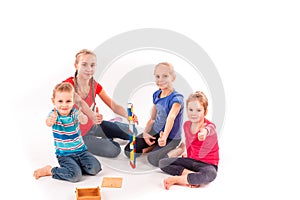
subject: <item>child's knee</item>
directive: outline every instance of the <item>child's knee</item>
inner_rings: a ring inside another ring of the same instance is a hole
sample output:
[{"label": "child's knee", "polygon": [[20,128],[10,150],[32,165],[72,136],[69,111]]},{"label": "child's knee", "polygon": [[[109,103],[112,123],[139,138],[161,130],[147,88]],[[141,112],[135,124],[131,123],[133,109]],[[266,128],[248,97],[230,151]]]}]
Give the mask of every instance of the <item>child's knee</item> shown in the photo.
[{"label": "child's knee", "polygon": [[91,167],[86,170],[87,174],[92,175],[96,175],[97,174],[102,170],[101,165],[100,163],[96,164],[95,164],[91,166]]},{"label": "child's knee", "polygon": [[212,182],[217,176],[217,174],[216,170],[208,170],[206,173],[207,178],[208,176],[208,182]]},{"label": "child's knee", "polygon": [[153,165],[154,166],[158,167],[159,165],[160,158],[159,158],[157,154],[149,154],[147,158],[149,163]]},{"label": "child's knee", "polygon": [[158,163],[158,167],[161,169],[162,169],[169,165],[169,161],[168,163],[169,158],[163,158],[165,159],[160,159]]},{"label": "child's knee", "polygon": [[71,182],[76,183],[74,182],[79,182],[80,181],[82,177],[82,173],[80,172],[73,172],[75,173],[71,173],[69,180]]}]

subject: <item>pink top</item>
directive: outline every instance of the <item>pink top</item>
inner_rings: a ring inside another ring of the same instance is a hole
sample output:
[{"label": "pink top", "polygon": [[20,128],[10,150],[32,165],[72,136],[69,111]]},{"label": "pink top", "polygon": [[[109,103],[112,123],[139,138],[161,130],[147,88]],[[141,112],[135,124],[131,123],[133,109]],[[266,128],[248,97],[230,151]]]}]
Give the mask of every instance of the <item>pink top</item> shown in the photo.
[{"label": "pink top", "polygon": [[198,140],[198,136],[199,130],[197,133],[193,134],[191,133],[190,129],[192,122],[187,120],[184,124],[184,130],[186,142],[187,156],[188,157],[205,163],[212,164],[218,166],[219,158],[219,151],[218,140],[215,128],[215,124],[214,124],[206,119],[205,119],[204,123],[206,123],[205,127],[208,131],[208,135],[204,141],[200,141]]}]

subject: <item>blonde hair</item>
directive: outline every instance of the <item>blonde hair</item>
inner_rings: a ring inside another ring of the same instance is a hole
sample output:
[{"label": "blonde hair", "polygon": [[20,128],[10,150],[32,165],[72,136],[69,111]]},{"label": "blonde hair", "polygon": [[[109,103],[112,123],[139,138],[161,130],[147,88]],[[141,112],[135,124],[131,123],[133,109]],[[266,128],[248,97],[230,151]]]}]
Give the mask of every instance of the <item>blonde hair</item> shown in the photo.
[{"label": "blonde hair", "polygon": [[[92,55],[96,57],[94,58],[97,58],[96,54],[92,51],[87,49],[83,49],[79,51],[75,56],[76,60],[75,58],[75,65],[78,64],[79,60],[81,55]],[[94,79],[95,78],[91,77],[90,82],[91,82],[92,92],[92,98],[94,103],[92,109],[94,112],[95,106],[95,92]],[[74,84],[75,92],[78,93],[78,82],[77,80],[78,70],[75,71],[74,80]]]},{"label": "blonde hair", "polygon": [[79,51],[75,56],[76,60],[75,58],[75,64],[78,64],[80,56],[83,55],[92,55],[96,57],[97,57],[95,53],[92,51],[87,49],[83,49]]},{"label": "blonde hair", "polygon": [[208,104],[208,100],[205,94],[201,91],[197,91],[193,93],[188,97],[188,99],[186,101],[186,105],[188,105],[188,103],[194,100],[200,101],[198,102],[202,105],[204,109],[204,113],[207,113]]},{"label": "blonde hair", "polygon": [[172,77],[173,75],[174,80],[176,78],[176,74],[174,68],[172,64],[167,62],[162,62],[156,65],[154,71],[156,70],[158,66],[165,66],[169,68],[169,72]]},{"label": "blonde hair", "polygon": [[68,82],[64,82],[57,84],[53,90],[53,98],[55,98],[56,93],[59,92],[72,92],[73,94],[74,89],[72,85],[73,84],[71,84]]}]

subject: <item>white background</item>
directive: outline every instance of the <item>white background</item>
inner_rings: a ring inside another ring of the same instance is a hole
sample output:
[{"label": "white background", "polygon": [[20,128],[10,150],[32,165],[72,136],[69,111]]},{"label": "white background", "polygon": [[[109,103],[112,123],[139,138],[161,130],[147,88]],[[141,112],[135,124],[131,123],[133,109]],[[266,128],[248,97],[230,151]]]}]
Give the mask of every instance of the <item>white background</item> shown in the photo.
[{"label": "white background", "polygon": [[[52,199],[51,195],[40,189],[42,185],[31,176],[36,166],[31,162],[35,157],[42,163],[46,163],[53,154],[51,145],[45,147],[39,140],[52,140],[51,135],[43,136],[50,130],[43,126],[45,115],[51,107],[50,97],[53,85],[73,74],[74,56],[78,50],[83,48],[94,49],[104,41],[118,34],[138,28],[159,28],[172,30],[181,33],[198,43],[208,54],[217,68],[223,81],[226,97],[226,117],[220,140],[221,159],[219,177],[215,186],[192,191],[200,197],[207,190],[211,190],[212,198],[251,199],[274,198],[299,199],[298,185],[299,177],[299,112],[299,70],[300,34],[299,23],[300,15],[297,1],[183,1],[110,1],[106,4],[99,1],[0,1],[0,15],[1,29],[0,33],[1,83],[1,176],[2,184],[1,195],[16,199]],[[156,197],[172,197],[172,191],[164,192],[156,189]],[[137,191],[134,197],[141,199],[149,194]],[[44,149],[49,147],[49,153],[45,155],[38,154]],[[177,194],[178,200],[187,196],[183,189],[181,195]],[[44,128],[36,130],[36,126]]]}]

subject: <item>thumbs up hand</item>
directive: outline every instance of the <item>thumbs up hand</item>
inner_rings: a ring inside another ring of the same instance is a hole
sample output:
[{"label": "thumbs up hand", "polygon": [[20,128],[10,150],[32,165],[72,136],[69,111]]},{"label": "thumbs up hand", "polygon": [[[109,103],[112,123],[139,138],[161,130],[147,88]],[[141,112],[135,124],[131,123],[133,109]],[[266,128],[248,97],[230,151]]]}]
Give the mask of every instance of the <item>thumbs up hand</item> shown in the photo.
[{"label": "thumbs up hand", "polygon": [[46,125],[49,126],[53,126],[55,123],[58,115],[57,114],[56,108],[54,108],[53,113],[49,114],[51,115],[46,119]]},{"label": "thumbs up hand", "polygon": [[166,145],[166,140],[168,139],[164,136],[164,132],[162,130],[160,133],[160,136],[158,140],[158,144],[161,148],[162,147]]},{"label": "thumbs up hand", "polygon": [[78,119],[81,124],[86,124],[88,121],[88,117],[83,113],[82,112],[80,107],[78,114]]},{"label": "thumbs up hand", "polygon": [[198,140],[200,141],[204,141],[206,139],[208,132],[208,130],[204,127],[206,127],[206,123],[203,123],[205,124],[201,127],[199,132],[198,133]]},{"label": "thumbs up hand", "polygon": [[101,124],[103,120],[103,115],[99,113],[99,110],[97,106],[96,107],[96,111],[95,109],[96,117],[96,124]]}]

